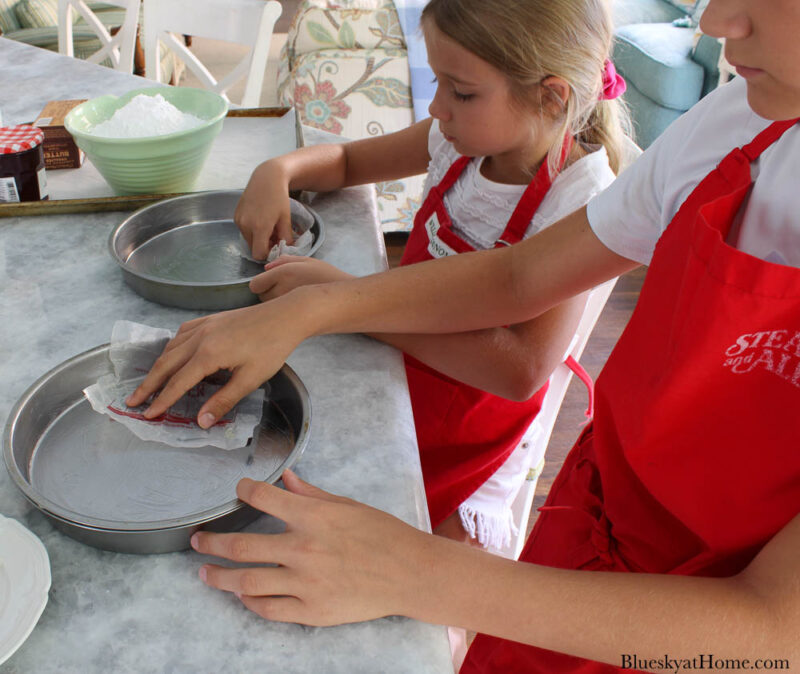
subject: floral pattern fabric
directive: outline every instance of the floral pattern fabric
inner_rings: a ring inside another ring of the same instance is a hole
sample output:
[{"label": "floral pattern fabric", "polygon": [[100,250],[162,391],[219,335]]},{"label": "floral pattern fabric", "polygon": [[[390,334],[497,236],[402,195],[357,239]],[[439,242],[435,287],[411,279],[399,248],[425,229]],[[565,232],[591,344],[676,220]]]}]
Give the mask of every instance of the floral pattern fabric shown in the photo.
[{"label": "floral pattern fabric", "polygon": [[[414,122],[406,50],[396,11],[391,0],[343,0],[337,3],[320,0],[305,0],[293,18],[281,56],[278,74],[278,98],[281,105],[295,105],[302,123],[353,139],[357,139],[400,130]],[[425,175],[377,184],[379,217],[384,231],[409,231],[413,222],[413,216],[420,204]]]},{"label": "floral pattern fabric", "polygon": [[343,125],[335,118],[346,119],[350,116],[351,109],[345,102],[337,97],[337,93],[332,83],[327,81],[315,84],[315,90],[311,90],[310,86],[303,84],[297,85],[294,91],[295,105],[301,110],[301,114],[306,123],[338,135],[342,135]]}]

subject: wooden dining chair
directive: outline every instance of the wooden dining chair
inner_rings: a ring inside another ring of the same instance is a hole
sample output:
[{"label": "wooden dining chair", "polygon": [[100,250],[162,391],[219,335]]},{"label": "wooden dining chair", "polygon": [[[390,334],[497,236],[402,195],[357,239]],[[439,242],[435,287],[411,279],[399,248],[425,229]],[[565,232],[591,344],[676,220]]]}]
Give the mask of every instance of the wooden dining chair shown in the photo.
[{"label": "wooden dining chair", "polygon": [[[245,77],[245,91],[240,103],[242,107],[258,107],[274,24],[282,12],[281,4],[275,0],[154,0],[144,0],[143,36],[147,77],[161,82],[162,74],[156,64],[161,61],[160,45],[165,46],[181,59],[205,87],[222,95],[229,100],[226,92],[241,79]],[[249,46],[246,56],[226,75],[218,80],[178,36],[184,35],[214,39]]]},{"label": "wooden dining chair", "polygon": [[74,57],[73,26],[76,13],[82,17],[86,24],[97,36],[101,44],[100,49],[86,58],[90,62],[100,64],[106,59],[110,60],[115,70],[131,74],[133,70],[141,0],[104,0],[104,4],[125,9],[124,19],[116,32],[109,29],[83,0],[58,0],[58,47],[61,54]]}]

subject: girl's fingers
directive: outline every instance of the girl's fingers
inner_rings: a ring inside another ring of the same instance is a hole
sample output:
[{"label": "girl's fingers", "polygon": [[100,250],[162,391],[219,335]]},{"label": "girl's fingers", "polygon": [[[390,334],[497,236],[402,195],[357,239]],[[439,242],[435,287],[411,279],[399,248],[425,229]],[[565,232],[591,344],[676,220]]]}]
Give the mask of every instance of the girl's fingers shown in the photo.
[{"label": "girl's fingers", "polygon": [[[243,477],[236,486],[236,494],[239,499],[259,510],[280,519],[290,526],[296,523],[298,515],[302,515],[305,509],[304,505],[297,495],[273,485]],[[294,475],[291,471],[284,471],[284,476],[290,473]]]},{"label": "girl's fingers", "polygon": [[[268,564],[280,564],[285,561],[286,553],[283,541],[285,534],[266,535],[237,532],[233,533],[217,533],[198,531],[192,536],[191,541],[192,548],[197,552],[229,560],[234,562]],[[222,583],[222,576],[215,586],[232,591],[241,591],[241,588],[232,588]],[[240,572],[244,569],[233,569]],[[215,567],[221,569],[225,567]]]},{"label": "girl's fingers", "polygon": [[[217,372],[222,367],[213,363],[204,363],[191,342],[180,348],[158,358],[167,360],[175,354],[171,364],[164,366],[168,374],[162,374],[158,360],[142,385],[143,387],[149,378],[153,376],[153,383],[148,384],[146,389],[153,393],[162,384],[166,381],[161,390],[144,413],[145,418],[155,418],[167,412],[183,395],[206,377]],[[198,417],[198,424],[207,429],[212,423],[203,424]],[[184,360],[183,354],[187,354]]]},{"label": "girl's fingers", "polygon": [[271,248],[271,240],[273,233],[272,227],[268,228],[260,228],[254,233],[251,248],[252,257],[257,260],[262,260],[266,259]]},{"label": "girl's fingers", "polygon": [[278,241],[285,240],[288,246],[294,244],[294,234],[292,229],[291,216],[291,212],[290,208],[288,208],[282,212],[276,225],[273,237]]},{"label": "girl's fingers", "polygon": [[285,469],[282,475],[283,484],[289,492],[299,495],[334,502],[348,502],[350,499],[330,493],[315,486],[303,480],[295,473],[290,469]]},{"label": "girl's fingers", "polygon": [[271,515],[285,522],[289,528],[301,529],[310,522],[314,523],[316,509],[315,504],[307,499],[313,499],[335,503],[353,503],[350,499],[329,493],[302,480],[293,471],[286,469],[282,475],[285,489],[260,481],[244,478],[239,481],[236,487],[236,493],[238,498],[260,511]]},{"label": "girl's fingers", "polygon": [[[221,418],[240,400],[273,375],[283,362],[268,358],[258,337],[263,322],[261,306],[252,306],[206,317],[192,324],[186,324],[157,360],[136,391],[126,401],[131,406],[139,406],[161,389],[143,414],[148,420],[164,413],[188,391],[206,377],[222,370],[232,371],[231,378],[202,407],[198,415],[198,424],[203,428],[208,428]],[[266,323],[270,325],[269,314]],[[265,334],[273,334],[268,329]]]},{"label": "girl's fingers", "polygon": [[198,574],[206,584],[217,589],[247,596],[277,596],[292,594],[290,587],[290,572],[284,567],[265,567],[231,568],[210,564],[206,564],[201,567]]},{"label": "girl's fingers", "polygon": [[284,254],[279,257],[275,260],[266,264],[264,268],[266,271],[291,263],[308,261],[310,258],[306,256],[300,256]]},{"label": "girl's fingers", "polygon": [[[249,228],[245,228],[240,225],[239,230],[249,249],[252,249],[253,231]],[[236,218],[233,219],[236,221]]]},{"label": "girl's fingers", "polygon": [[176,334],[176,338],[181,335],[188,333],[192,331],[197,327],[203,324],[207,320],[208,316],[205,316],[193,319],[192,319],[181,324]]},{"label": "girl's fingers", "polygon": [[241,199],[237,203],[234,213],[233,220],[243,238],[249,247],[251,247],[253,232],[249,222],[245,205]]},{"label": "girl's fingers", "polygon": [[[408,533],[431,538],[386,514],[314,487],[287,469],[282,476],[286,489],[248,479],[241,480],[237,486],[237,495],[243,501],[284,521],[287,532],[272,535],[239,533],[221,534],[198,532],[192,537],[192,547],[199,552],[246,564],[278,564],[268,567],[264,566],[229,568],[215,564],[203,565],[199,574],[209,586],[236,593],[247,608],[267,619],[313,625],[326,625],[370,619],[398,612],[407,579],[400,573],[395,583],[390,566],[398,566],[393,550],[402,549],[404,553],[415,540]],[[404,572],[408,571],[402,563],[398,565]]]},{"label": "girl's fingers", "polygon": [[143,404],[157,388],[157,384],[151,391],[149,384],[148,386],[146,378],[125,401],[125,404],[131,407],[137,407]]},{"label": "girl's fingers", "polygon": [[133,407],[143,404],[152,394],[156,392],[169,377],[188,360],[191,352],[182,352],[177,350],[193,337],[195,332],[207,320],[205,316],[182,324],[177,333],[165,346],[161,356],[156,361],[148,374],[139,386],[126,400],[126,404]]},{"label": "girl's fingers", "polygon": [[[220,419],[229,411],[243,398],[261,385],[263,381],[251,378],[243,374],[244,370],[236,370],[227,383],[208,399],[198,412],[198,424],[203,428],[209,428]],[[218,367],[211,372],[206,372],[197,381],[217,371]],[[178,390],[185,384],[181,382],[177,384]],[[194,386],[195,382],[187,387],[183,392]],[[179,393],[178,398],[183,394]]]},{"label": "girl's fingers", "polygon": [[203,325],[207,318],[208,317],[202,317],[185,323],[181,325],[177,333],[166,345],[162,353],[166,353],[182,345],[193,336],[195,331]]},{"label": "girl's fingers", "polygon": [[269,271],[265,271],[252,278],[248,286],[251,292],[258,295],[265,294],[269,292],[274,286],[277,280],[275,274],[271,274]]},{"label": "girl's fingers", "polygon": [[[165,349],[161,356],[156,360],[150,371],[134,392],[126,400],[126,404],[132,407],[136,407],[142,404],[161,388],[163,384],[191,358],[192,352],[191,345],[187,345],[185,339],[182,344],[169,350]],[[169,408],[167,407],[157,412],[149,413],[153,407],[154,401],[143,414],[147,417],[159,416]],[[160,409],[162,405],[158,405],[156,409]],[[156,400],[162,396],[159,395]]]},{"label": "girl's fingers", "polygon": [[246,608],[265,619],[275,622],[310,624],[306,617],[307,609],[303,601],[293,596],[256,597],[243,595],[239,598]]}]

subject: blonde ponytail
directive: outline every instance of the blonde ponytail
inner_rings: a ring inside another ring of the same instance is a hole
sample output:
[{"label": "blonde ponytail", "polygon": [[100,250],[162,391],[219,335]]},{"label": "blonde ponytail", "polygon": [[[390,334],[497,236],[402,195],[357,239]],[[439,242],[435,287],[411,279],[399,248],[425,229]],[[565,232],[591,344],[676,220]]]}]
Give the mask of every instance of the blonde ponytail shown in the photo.
[{"label": "blonde ponytail", "polygon": [[616,175],[623,168],[626,155],[626,144],[625,137],[632,138],[632,126],[627,107],[621,99],[598,101],[588,119],[583,129],[576,134],[576,138],[584,145],[600,145],[606,148],[609,159],[609,164]]},{"label": "blonde ponytail", "polygon": [[423,20],[432,19],[440,31],[505,74],[510,81],[512,97],[522,105],[542,105],[537,86],[545,77],[556,76],[568,83],[571,92],[558,117],[562,131],[549,151],[549,166],[555,172],[566,135],[585,145],[602,145],[607,151],[611,168],[618,174],[625,152],[625,136],[631,129],[627,110],[620,99],[601,100],[603,73],[612,48],[613,26],[607,0],[430,0],[423,11]]}]

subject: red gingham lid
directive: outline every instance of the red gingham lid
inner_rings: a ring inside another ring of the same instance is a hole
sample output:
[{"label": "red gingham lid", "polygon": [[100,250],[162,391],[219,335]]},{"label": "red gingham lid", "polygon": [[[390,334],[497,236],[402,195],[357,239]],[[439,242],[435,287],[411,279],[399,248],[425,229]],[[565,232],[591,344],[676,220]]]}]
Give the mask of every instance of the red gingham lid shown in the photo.
[{"label": "red gingham lid", "polygon": [[0,154],[11,154],[26,151],[34,148],[41,144],[44,138],[44,132],[39,128],[28,125],[17,125],[9,127],[0,127]]}]

